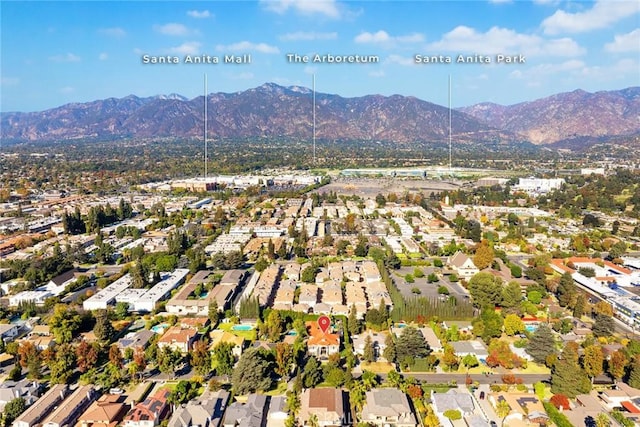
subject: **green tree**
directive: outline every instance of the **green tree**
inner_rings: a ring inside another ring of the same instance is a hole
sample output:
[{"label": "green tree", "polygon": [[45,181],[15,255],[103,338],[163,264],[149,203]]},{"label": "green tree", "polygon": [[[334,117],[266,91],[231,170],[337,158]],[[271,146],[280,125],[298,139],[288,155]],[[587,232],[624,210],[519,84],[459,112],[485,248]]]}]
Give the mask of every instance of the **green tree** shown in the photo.
[{"label": "green tree", "polygon": [[271,373],[271,367],[269,362],[262,354],[259,350],[250,348],[243,353],[239,360],[236,368],[233,372],[232,381],[233,390],[236,395],[241,395],[258,391],[265,391],[270,389],[272,384]]},{"label": "green tree", "polygon": [[293,347],[289,344],[280,342],[276,344],[275,351],[275,357],[276,367],[275,372],[283,378],[290,372],[291,366],[294,360]]},{"label": "green tree", "polygon": [[179,351],[177,351],[168,346],[164,346],[163,348],[159,350],[156,359],[160,372],[167,374],[175,375],[176,368],[182,357]]},{"label": "green tree", "polygon": [[363,359],[367,362],[371,363],[375,360],[375,356],[374,351],[371,335],[367,335],[365,338],[364,348],[363,353]]},{"label": "green tree", "polygon": [[49,318],[49,325],[57,343],[59,344],[70,343],[80,327],[81,323],[81,318],[77,311],[64,304],[57,304],[54,309],[53,315]]},{"label": "green tree", "polygon": [[573,310],[573,317],[580,319],[584,313],[585,311],[586,302],[586,298],[584,294],[581,293],[577,295],[576,301]]},{"label": "green tree", "polygon": [[555,354],[555,341],[552,330],[545,324],[538,325],[539,326],[531,337],[525,351],[532,357],[535,362],[542,364],[546,362],[548,356]]},{"label": "green tree", "polygon": [[447,418],[452,421],[454,421],[462,419],[462,415],[460,411],[456,409],[449,409],[444,412],[443,415]]},{"label": "green tree", "polygon": [[595,320],[592,330],[593,334],[597,337],[604,337],[611,336],[615,329],[615,325],[614,321],[612,317],[604,314],[597,314]]},{"label": "green tree", "polygon": [[125,302],[117,302],[115,306],[114,313],[115,318],[118,320],[124,320],[128,315],[129,304]]},{"label": "green tree", "polygon": [[49,364],[50,370],[50,381],[55,384],[67,384],[71,378],[76,365],[76,359],[73,347],[68,343],[66,344],[62,344],[57,347],[54,360]]},{"label": "green tree", "polygon": [[629,371],[628,385],[635,388],[640,388],[640,355],[636,355],[634,358]]},{"label": "green tree", "polygon": [[408,360],[413,360],[416,358],[422,358],[427,356],[431,353],[431,349],[420,331],[414,327],[408,326],[403,329],[395,344],[396,358],[402,365]]},{"label": "green tree", "polygon": [[383,356],[388,362],[393,363],[395,362],[396,358],[396,351],[394,339],[392,335],[393,334],[388,334],[385,339],[385,348],[383,351]]},{"label": "green tree", "polygon": [[551,387],[551,391],[555,394],[562,394],[574,399],[575,395],[587,393],[591,390],[591,383],[586,373],[578,363],[578,354],[573,346],[567,345],[561,356],[554,365],[552,370]]},{"label": "green tree", "polygon": [[235,359],[233,355],[233,345],[230,343],[221,342],[214,347],[213,351],[213,355],[216,362],[216,371],[218,375],[231,375],[234,369]]},{"label": "green tree", "polygon": [[522,293],[519,282],[513,281],[509,281],[507,286],[503,288],[501,296],[501,306],[509,311],[516,310],[522,300]]},{"label": "green tree", "polygon": [[493,307],[497,304],[501,304],[502,286],[502,280],[487,272],[479,272],[470,279],[468,288],[473,300],[473,304],[477,307],[482,308],[489,307]]},{"label": "green tree", "polygon": [[301,275],[301,279],[303,282],[310,283],[314,283],[316,278],[317,270],[315,266],[308,266],[302,271]]},{"label": "green tree", "polygon": [[261,272],[265,270],[269,265],[269,261],[267,261],[264,257],[260,257],[256,262],[254,266],[255,270],[259,272]]},{"label": "green tree", "polygon": [[347,322],[348,328],[349,331],[352,336],[360,333],[360,324],[357,317],[357,313],[356,308],[354,304],[352,304],[350,310]]},{"label": "green tree", "polygon": [[319,361],[313,356],[311,356],[307,361],[304,367],[303,383],[306,388],[313,388],[322,381],[322,372]]},{"label": "green tree", "polygon": [[271,341],[278,341],[283,331],[282,319],[279,312],[277,310],[273,310],[269,312],[266,322],[267,333]]},{"label": "green tree", "polygon": [[22,397],[18,397],[11,400],[6,404],[4,408],[3,415],[4,426],[7,427],[11,425],[15,419],[16,419],[25,411],[27,407],[25,399]]},{"label": "green tree", "polygon": [[198,393],[199,384],[191,381],[185,381],[183,380],[178,382],[174,389],[169,394],[167,401],[175,405],[178,405],[186,403],[196,397]]},{"label": "green tree", "polygon": [[506,418],[509,414],[511,410],[510,406],[506,400],[502,399],[497,402],[495,407],[496,413],[496,414],[500,419],[501,417],[501,425],[504,425],[504,422]]},{"label": "green tree", "polygon": [[219,310],[218,304],[216,300],[217,299],[212,299],[209,304],[208,309],[208,317],[213,328],[218,323],[220,315]]},{"label": "green tree", "polygon": [[97,310],[95,313],[96,322],[93,331],[95,335],[98,340],[105,343],[109,343],[115,336],[116,332],[109,318],[107,310]]},{"label": "green tree", "polygon": [[577,292],[576,286],[570,273],[566,272],[561,276],[557,291],[558,301],[561,306],[566,307],[572,305],[575,299]]}]

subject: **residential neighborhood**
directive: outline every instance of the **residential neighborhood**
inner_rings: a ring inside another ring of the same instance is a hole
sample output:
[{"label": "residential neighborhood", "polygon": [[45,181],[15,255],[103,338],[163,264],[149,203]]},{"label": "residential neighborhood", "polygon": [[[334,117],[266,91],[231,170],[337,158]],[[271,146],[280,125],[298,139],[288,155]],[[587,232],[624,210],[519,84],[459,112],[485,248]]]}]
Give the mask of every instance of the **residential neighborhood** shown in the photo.
[{"label": "residential neighborhood", "polygon": [[[32,233],[31,219],[9,215],[13,202],[3,203],[2,273],[0,406],[5,424],[17,427],[113,427],[198,426],[211,427],[426,426],[635,425],[640,423],[640,269],[636,216],[590,211],[575,217],[561,217],[548,203],[568,182],[527,179],[505,191],[477,185],[468,190],[433,192],[429,198],[413,192],[352,194],[360,179],[307,177],[295,178],[313,186],[292,198],[269,193],[211,192],[213,186],[150,185],[122,197],[48,197],[45,202],[30,200],[30,218],[37,218],[45,208],[51,220]],[[482,202],[500,196],[502,207]],[[617,180],[616,171],[601,179]],[[476,193],[474,205],[465,191]]]}]

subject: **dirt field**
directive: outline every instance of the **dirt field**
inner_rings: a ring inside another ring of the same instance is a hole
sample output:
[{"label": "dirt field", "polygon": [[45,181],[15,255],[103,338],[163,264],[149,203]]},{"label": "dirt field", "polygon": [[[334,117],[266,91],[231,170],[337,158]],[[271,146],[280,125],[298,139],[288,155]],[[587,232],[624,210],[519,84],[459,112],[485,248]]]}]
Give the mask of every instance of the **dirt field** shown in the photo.
[{"label": "dirt field", "polygon": [[422,179],[384,178],[355,178],[339,177],[334,179],[331,183],[317,190],[319,192],[335,192],[339,195],[357,195],[364,198],[374,198],[378,193],[387,194],[393,192],[401,196],[405,191],[414,192],[421,192],[426,195],[444,190],[453,190],[459,188],[461,182]]}]

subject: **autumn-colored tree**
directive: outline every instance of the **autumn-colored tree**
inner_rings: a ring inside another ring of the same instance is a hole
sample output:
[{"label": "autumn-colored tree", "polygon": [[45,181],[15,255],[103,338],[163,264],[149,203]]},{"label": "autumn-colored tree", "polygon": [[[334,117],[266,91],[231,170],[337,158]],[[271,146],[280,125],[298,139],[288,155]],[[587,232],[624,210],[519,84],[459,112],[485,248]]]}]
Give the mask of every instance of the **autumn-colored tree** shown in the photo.
[{"label": "autumn-colored tree", "polygon": [[593,313],[596,315],[601,314],[599,315],[604,315],[609,317],[613,317],[613,308],[610,304],[605,301],[600,301],[594,305],[593,308]]},{"label": "autumn-colored tree", "polygon": [[473,262],[477,268],[481,270],[489,267],[492,263],[495,256],[494,250],[491,248],[486,240],[483,240],[477,248],[475,253],[473,257]]},{"label": "autumn-colored tree", "polygon": [[76,357],[78,369],[82,374],[86,372],[95,366],[98,360],[99,353],[97,348],[97,346],[88,343],[83,339],[76,348]]},{"label": "autumn-colored tree", "polygon": [[603,371],[604,356],[601,347],[597,345],[591,345],[584,348],[584,353],[582,359],[582,364],[584,369],[586,373],[593,381],[594,377],[602,373]]},{"label": "autumn-colored tree", "polygon": [[504,323],[504,327],[505,333],[509,336],[513,336],[520,333],[524,332],[525,328],[524,323],[518,315],[514,314],[508,314],[505,318]]},{"label": "autumn-colored tree", "polygon": [[19,346],[18,350],[19,362],[22,367],[25,368],[29,365],[29,363],[35,359],[40,359],[40,353],[37,348],[32,342],[28,341],[23,341]]},{"label": "autumn-colored tree", "polygon": [[556,394],[550,399],[550,403],[552,403],[557,409],[568,410],[570,409],[570,404],[569,400],[566,395],[560,394]]},{"label": "autumn-colored tree", "polygon": [[123,368],[123,359],[120,351],[117,345],[116,344],[112,344],[109,349],[109,359],[110,363],[119,369]]},{"label": "autumn-colored tree", "polygon": [[459,364],[459,360],[454,351],[453,347],[449,345],[445,345],[444,350],[444,354],[442,358],[442,362],[445,367],[452,371],[456,369]]},{"label": "autumn-colored tree", "polygon": [[610,375],[616,380],[620,379],[624,376],[626,368],[629,362],[625,353],[619,349],[610,355],[607,365],[607,370]]},{"label": "autumn-colored tree", "polygon": [[191,364],[195,371],[200,375],[205,375],[209,373],[211,369],[211,354],[210,354],[207,342],[204,340],[199,340],[194,343],[193,348],[190,353],[191,355]]},{"label": "autumn-colored tree", "polygon": [[416,384],[412,384],[407,387],[407,394],[413,399],[418,399],[422,398],[423,394],[423,390],[422,389],[419,385]]},{"label": "autumn-colored tree", "polygon": [[133,363],[134,368],[135,366],[134,373],[137,375],[139,375],[146,369],[147,363],[144,350],[140,345],[134,351],[132,364]]}]

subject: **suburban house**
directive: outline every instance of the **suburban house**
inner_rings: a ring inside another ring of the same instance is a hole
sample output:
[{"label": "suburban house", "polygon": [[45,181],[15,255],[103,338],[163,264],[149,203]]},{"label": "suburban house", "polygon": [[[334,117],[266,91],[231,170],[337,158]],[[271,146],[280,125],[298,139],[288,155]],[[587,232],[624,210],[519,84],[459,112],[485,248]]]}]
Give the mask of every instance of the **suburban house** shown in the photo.
[{"label": "suburban house", "polygon": [[14,427],[32,427],[40,423],[40,421],[65,399],[68,393],[68,388],[66,384],[58,384],[53,386],[39,399],[22,413],[19,417],[15,419],[12,425]]},{"label": "suburban house", "polygon": [[458,252],[450,257],[448,261],[449,265],[458,276],[458,277],[462,279],[468,280],[474,275],[480,271],[475,265],[472,260],[472,259],[462,252]]},{"label": "suburban house", "polygon": [[6,380],[0,385],[0,412],[4,411],[5,405],[12,400],[20,397],[24,399],[27,407],[32,405],[36,401],[37,401],[40,394],[41,386],[38,382],[25,379],[17,382]]},{"label": "suburban house", "polygon": [[91,385],[80,386],[68,397],[58,405],[56,409],[49,413],[47,417],[42,422],[42,427],[63,427],[71,425],[75,425],[79,417],[96,399],[98,395],[92,384]]},{"label": "suburban house", "polygon": [[515,424],[519,421],[533,424],[546,425],[549,421],[549,417],[546,412],[541,401],[535,394],[519,393],[498,393],[489,395],[489,401],[495,406],[502,400],[506,401],[510,409],[509,413],[505,419],[505,424],[510,424],[510,421]]},{"label": "suburban house", "polygon": [[286,401],[287,397],[282,395],[271,397],[269,406],[269,410],[267,414],[267,418],[266,427],[285,427],[285,422],[288,416],[288,413]]},{"label": "suburban house", "polygon": [[129,333],[124,337],[118,340],[117,344],[120,350],[123,352],[127,349],[130,348],[135,351],[135,349],[139,348],[146,349],[151,339],[155,334],[154,332],[149,330],[144,329],[133,333]]},{"label": "suburban house", "polygon": [[19,335],[19,326],[16,324],[0,324],[0,337],[5,343],[11,341]]},{"label": "suburban house", "polygon": [[319,427],[340,426],[349,424],[345,416],[349,413],[347,408],[345,412],[345,400],[344,393],[341,389],[333,388],[313,388],[304,390],[301,396],[301,407],[298,417],[300,425],[307,426],[313,425],[312,417],[316,417],[315,425]]},{"label": "suburban house", "polygon": [[382,427],[418,427],[418,422],[417,417],[413,411],[406,395],[398,389],[394,388],[381,388],[371,390],[366,393],[366,400],[362,410],[361,422]]},{"label": "suburban house", "polygon": [[431,396],[432,406],[442,425],[451,425],[451,422],[442,414],[449,410],[459,410],[463,417],[473,414],[474,408],[473,397],[468,392],[461,392],[455,389],[452,389],[445,393],[437,393],[432,391]]},{"label": "suburban house", "polygon": [[309,354],[314,356],[319,359],[327,359],[330,354],[338,353],[340,348],[340,336],[335,333],[330,333],[328,329],[326,333],[321,330],[317,323],[313,321],[308,321],[306,325],[309,337],[307,342],[308,352]]},{"label": "suburban house", "polygon": [[129,409],[129,405],[124,402],[124,396],[118,395],[105,394],[96,401],[92,403],[86,411],[79,417],[77,427],[115,427],[120,423]]},{"label": "suburban house", "polygon": [[237,401],[228,406],[223,421],[223,427],[265,427],[268,402],[268,396],[254,393],[249,395],[245,404]]},{"label": "suburban house", "polygon": [[181,326],[171,326],[160,338],[157,343],[159,350],[165,347],[169,347],[182,353],[187,353],[191,348],[195,340],[198,333],[197,329],[186,327]]},{"label": "suburban house", "polygon": [[478,340],[470,340],[466,341],[451,342],[448,344],[453,347],[455,355],[458,357],[463,357],[467,355],[475,355],[479,359],[486,359],[488,356],[488,350],[486,346],[482,341]]},{"label": "suburban house", "polygon": [[210,336],[211,340],[209,348],[212,350],[220,343],[229,343],[233,346],[232,351],[233,355],[237,358],[241,356],[244,349],[245,343],[244,338],[235,335],[229,332],[224,331],[216,329],[210,332]]},{"label": "suburban house", "polygon": [[368,330],[358,335],[352,336],[353,344],[353,349],[354,353],[363,356],[367,337],[370,337],[372,345],[375,358],[381,357],[386,347],[385,341],[388,335],[387,333],[379,332],[375,332],[371,330]]},{"label": "suburban house", "polygon": [[170,405],[166,402],[170,392],[168,389],[160,389],[152,396],[147,397],[144,401],[135,405],[126,417],[121,425],[124,427],[156,427],[167,416],[170,411]]},{"label": "suburban house", "polygon": [[207,427],[219,427],[222,421],[222,417],[225,411],[230,395],[228,391],[222,390],[215,392],[206,392],[198,398],[178,407],[176,409],[168,423],[168,427],[188,427],[192,426]]}]

